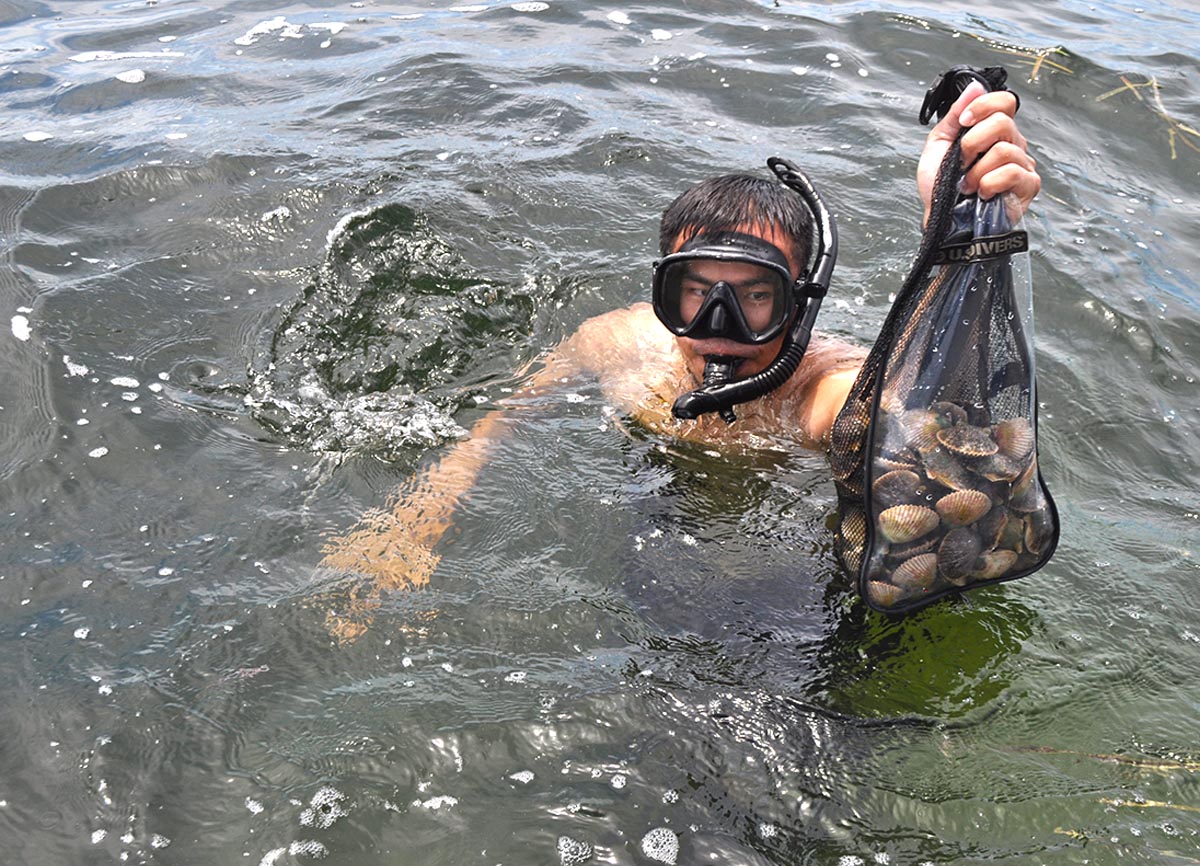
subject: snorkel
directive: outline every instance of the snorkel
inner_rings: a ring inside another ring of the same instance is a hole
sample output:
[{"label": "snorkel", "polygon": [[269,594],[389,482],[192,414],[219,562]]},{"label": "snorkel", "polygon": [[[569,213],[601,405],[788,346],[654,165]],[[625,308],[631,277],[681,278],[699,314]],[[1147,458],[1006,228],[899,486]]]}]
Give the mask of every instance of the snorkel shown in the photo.
[{"label": "snorkel", "polygon": [[809,179],[787,160],[772,156],[767,163],[780,181],[802,197],[812,214],[817,236],[817,247],[808,279],[797,288],[797,313],[778,355],[765,369],[743,380],[733,382],[733,373],[739,358],[717,355],[707,356],[701,387],[680,396],[672,406],[672,414],[679,419],[690,420],[714,411],[729,424],[737,419],[732,406],[759,398],[782,385],[795,373],[809,345],[813,327],[821,302],[828,290],[837,255],[837,231],[835,221]]}]

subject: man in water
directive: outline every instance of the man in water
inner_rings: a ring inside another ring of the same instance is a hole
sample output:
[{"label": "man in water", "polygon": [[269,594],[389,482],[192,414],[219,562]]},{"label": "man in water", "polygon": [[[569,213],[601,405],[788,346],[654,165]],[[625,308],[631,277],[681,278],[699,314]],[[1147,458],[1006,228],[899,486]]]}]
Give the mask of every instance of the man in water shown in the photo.
[{"label": "man in water", "polygon": [[[753,447],[786,437],[812,448],[828,447],[830,430],[865,357],[864,349],[816,334],[796,371],[771,392],[738,406],[736,424],[729,424],[713,413],[685,422],[671,416],[676,398],[699,387],[709,360],[717,356],[737,381],[765,370],[779,354],[787,329],[764,311],[762,331],[755,330],[755,304],[765,302],[772,281],[798,279],[809,262],[811,221],[798,195],[776,181],[739,174],[704,181],[684,193],[665,210],[660,229],[660,253],[668,257],[716,235],[742,244],[754,254],[733,259],[676,257],[687,265],[676,278],[663,275],[655,296],[671,299],[658,310],[644,302],[591,318],[546,357],[512,402],[550,392],[566,378],[584,374],[594,377],[608,401],[649,430],[722,448]],[[435,547],[451,525],[457,505],[473,486],[488,457],[489,445],[504,433],[509,413],[491,412],[474,425],[470,438],[453,446],[441,460],[424,471],[388,510],[369,513],[351,532],[328,543],[323,566],[361,576],[342,603],[328,613],[326,626],[338,641],[352,641],[364,631],[383,592],[426,585],[439,560]],[[1015,122],[1016,99],[1010,92],[985,92],[982,85],[972,83],[929,134],[917,168],[918,189],[928,215],[938,166],[961,129],[965,175],[960,191],[985,198],[1007,193],[1023,213],[1042,183]],[[725,288],[741,319],[731,335],[680,335],[675,318],[687,318],[719,284]]]}]

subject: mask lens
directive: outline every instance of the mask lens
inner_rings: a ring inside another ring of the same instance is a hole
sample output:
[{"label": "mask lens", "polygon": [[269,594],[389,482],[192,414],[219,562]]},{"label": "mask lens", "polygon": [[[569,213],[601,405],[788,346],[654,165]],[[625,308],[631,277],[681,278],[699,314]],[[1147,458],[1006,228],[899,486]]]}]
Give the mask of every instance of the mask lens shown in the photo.
[{"label": "mask lens", "polygon": [[[744,342],[756,342],[781,324],[786,313],[789,286],[780,272],[773,267],[745,261],[694,258],[667,263],[662,275],[661,298],[662,309],[672,330],[681,331],[688,329],[703,312],[711,325],[715,305],[723,305],[724,336],[735,338],[734,330],[746,330]],[[700,326],[708,327],[703,320]]]}]

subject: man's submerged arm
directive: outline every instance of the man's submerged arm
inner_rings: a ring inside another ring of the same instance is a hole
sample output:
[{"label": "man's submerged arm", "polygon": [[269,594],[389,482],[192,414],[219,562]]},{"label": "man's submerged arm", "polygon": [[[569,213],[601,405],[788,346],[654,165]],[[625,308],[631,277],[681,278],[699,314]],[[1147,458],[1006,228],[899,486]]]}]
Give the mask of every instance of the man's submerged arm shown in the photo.
[{"label": "man's submerged arm", "polygon": [[474,424],[467,439],[453,444],[441,459],[424,470],[396,496],[390,508],[371,510],[346,534],[330,539],[323,548],[322,568],[352,574],[356,580],[326,616],[326,629],[340,642],[351,642],[366,630],[384,591],[416,588],[426,585],[441,559],[434,549],[452,526],[456,510],[474,486],[496,443],[505,435],[517,410],[514,406],[531,403],[547,392],[559,388],[562,380],[579,374],[588,367],[587,358],[595,356],[597,337],[605,329],[592,319],[543,359],[538,368],[505,403],[510,405],[487,414]]}]

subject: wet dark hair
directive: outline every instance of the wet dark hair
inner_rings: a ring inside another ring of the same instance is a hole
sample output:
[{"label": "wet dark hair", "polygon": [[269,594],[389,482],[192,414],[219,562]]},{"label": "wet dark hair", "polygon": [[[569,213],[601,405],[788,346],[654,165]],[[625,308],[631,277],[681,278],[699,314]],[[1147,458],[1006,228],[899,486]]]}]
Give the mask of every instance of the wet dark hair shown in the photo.
[{"label": "wet dark hair", "polygon": [[812,217],[806,205],[798,195],[778,182],[746,174],[731,174],[704,180],[691,187],[675,199],[665,210],[660,223],[659,244],[660,254],[665,256],[672,252],[678,240],[685,243],[701,233],[728,231],[749,225],[765,230],[774,227],[793,240],[794,248],[782,251],[791,255],[802,269],[806,268],[812,245]]}]

